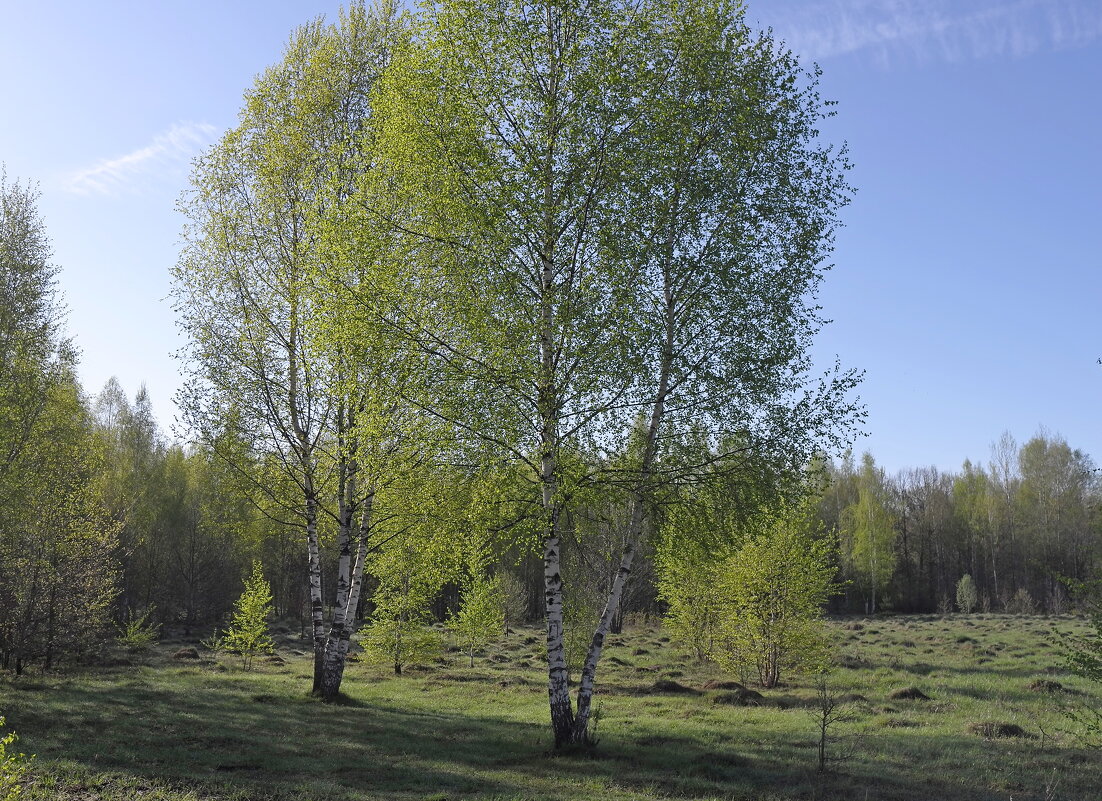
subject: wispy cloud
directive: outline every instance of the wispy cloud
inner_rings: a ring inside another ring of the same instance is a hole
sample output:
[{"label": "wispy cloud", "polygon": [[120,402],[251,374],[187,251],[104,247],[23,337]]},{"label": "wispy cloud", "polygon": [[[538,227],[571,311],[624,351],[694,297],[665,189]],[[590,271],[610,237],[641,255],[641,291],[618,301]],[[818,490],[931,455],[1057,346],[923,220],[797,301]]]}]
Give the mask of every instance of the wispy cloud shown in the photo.
[{"label": "wispy cloud", "polygon": [[216,138],[217,129],[208,123],[175,123],[168,131],[158,135],[147,145],[121,156],[102,160],[90,167],[73,172],[64,177],[65,190],[78,194],[111,196],[141,192],[163,174],[177,174],[185,168],[192,156]]},{"label": "wispy cloud", "polygon": [[864,51],[884,65],[903,60],[955,62],[1000,57],[1018,58],[1042,51],[1084,46],[1102,38],[1102,4],[1096,0],[814,0],[789,6],[789,15],[767,21],[795,52],[807,58],[818,59]]}]

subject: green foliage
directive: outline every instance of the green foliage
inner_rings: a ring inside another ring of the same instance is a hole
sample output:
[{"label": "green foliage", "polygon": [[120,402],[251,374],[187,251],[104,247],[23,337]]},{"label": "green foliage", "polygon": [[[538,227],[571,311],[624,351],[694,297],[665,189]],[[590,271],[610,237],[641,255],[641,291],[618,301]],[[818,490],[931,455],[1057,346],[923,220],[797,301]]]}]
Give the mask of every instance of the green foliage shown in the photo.
[{"label": "green foliage", "polygon": [[1091,612],[1090,622],[1094,632],[1090,635],[1079,638],[1069,643],[1066,652],[1066,664],[1075,674],[1102,684],[1102,610],[1096,609]]},{"label": "green foliage", "polygon": [[522,581],[512,572],[505,571],[498,574],[497,579],[503,603],[506,622],[510,624],[520,624],[526,622],[529,618],[529,599],[528,592]]},{"label": "green foliage", "polygon": [[715,561],[709,556],[697,553],[695,557],[659,551],[659,597],[668,605],[664,623],[674,641],[692,652],[698,660],[709,659],[714,650],[725,611],[725,600],[720,589]]},{"label": "green foliage", "polygon": [[235,612],[230,624],[221,641],[224,650],[241,656],[244,670],[250,670],[255,655],[274,652],[274,643],[269,633],[268,620],[272,613],[272,600],[270,586],[264,575],[260,561],[254,561],[251,574],[245,581],[244,591],[235,603]]},{"label": "green foliage", "polygon": [[699,660],[711,659],[729,604],[722,588],[721,576],[725,559],[742,543],[748,522],[775,490],[775,483],[766,476],[741,473],[712,479],[682,494],[678,503],[669,505],[662,518],[661,536],[656,547],[657,594],[668,606],[664,620],[673,640],[691,652]]},{"label": "green foliage", "polygon": [[[22,781],[34,757],[28,757],[24,754],[14,751],[12,747],[18,738],[14,732],[9,732],[0,738],[0,801],[17,801],[21,798],[23,790]],[[5,719],[0,715],[0,730],[4,727]]]},{"label": "green foliage", "polygon": [[38,206],[38,191],[10,180],[0,167],[0,663],[18,673],[36,661],[48,669],[64,658],[89,655],[108,641],[117,574],[117,526],[106,514],[102,484],[103,453],[93,436],[93,423],[78,382],[76,350],[62,335],[65,311],[59,299],[50,245]]},{"label": "green foliage", "polygon": [[959,611],[964,614],[971,614],[976,608],[978,601],[978,596],[977,589],[971,575],[966,574],[961,577],[956,586],[956,604]]},{"label": "green foliage", "polygon": [[154,609],[152,605],[139,615],[129,614],[124,622],[119,628],[118,643],[129,650],[139,652],[147,650],[158,641],[160,633],[160,625],[155,623],[150,619]]},{"label": "green foliage", "polygon": [[[1061,581],[1073,594],[1078,602],[1084,606],[1088,616],[1091,631],[1072,637],[1053,638],[1053,642],[1062,653],[1065,664],[1071,672],[1098,685],[1102,683],[1102,579],[1079,581],[1065,578]],[[1072,721],[1078,725],[1080,740],[1091,747],[1102,748],[1102,709],[1096,701],[1087,700],[1064,708],[1066,713]]]},{"label": "green foliage", "polygon": [[448,627],[462,648],[469,654],[470,666],[474,666],[474,652],[499,639],[503,634],[506,616],[504,600],[499,579],[483,577],[471,580],[462,595],[459,610],[448,620]]},{"label": "green foliage", "polygon": [[828,642],[822,618],[822,607],[835,589],[833,580],[836,542],[815,525],[806,510],[782,509],[755,522],[743,544],[723,562],[717,577],[724,600],[725,612],[713,658],[721,665],[738,673],[755,672],[762,687],[774,687],[783,674],[797,671],[822,669],[827,658]]},{"label": "green foliage", "polygon": [[1037,605],[1032,595],[1026,587],[1020,587],[1009,601],[1005,604],[1005,611],[1010,614],[1025,615],[1034,615],[1037,611]]},{"label": "green foliage", "polygon": [[603,600],[597,591],[578,582],[569,588],[564,594],[563,623],[563,642],[568,676],[579,677],[603,608]]},{"label": "green foliage", "polygon": [[363,632],[361,641],[369,659],[376,662],[391,665],[395,675],[401,675],[404,668],[410,665],[429,663],[440,655],[444,645],[442,635],[430,627],[425,618],[390,616],[384,614],[375,617]]},{"label": "green foliage", "polygon": [[438,568],[436,561],[437,552],[425,546],[426,542],[416,538],[406,538],[377,556],[371,569],[381,581],[372,598],[375,608],[369,624],[363,631],[362,643],[370,659],[392,665],[395,675],[400,675],[404,667],[410,664],[429,662],[440,654],[443,644],[440,634],[429,627],[430,619],[429,605],[446,577]]},{"label": "green foliage", "polygon": [[896,538],[895,517],[889,507],[883,471],[876,467],[872,455],[865,453],[857,484],[858,494],[857,501],[842,511],[840,523],[843,553],[849,573],[854,577],[856,585],[865,593],[867,600],[866,612],[873,613],[877,611],[878,603],[893,577],[896,564],[895,542]]},{"label": "green foliage", "polygon": [[219,653],[226,650],[226,642],[217,628],[208,637],[200,638],[199,643],[205,649],[214,653]]}]

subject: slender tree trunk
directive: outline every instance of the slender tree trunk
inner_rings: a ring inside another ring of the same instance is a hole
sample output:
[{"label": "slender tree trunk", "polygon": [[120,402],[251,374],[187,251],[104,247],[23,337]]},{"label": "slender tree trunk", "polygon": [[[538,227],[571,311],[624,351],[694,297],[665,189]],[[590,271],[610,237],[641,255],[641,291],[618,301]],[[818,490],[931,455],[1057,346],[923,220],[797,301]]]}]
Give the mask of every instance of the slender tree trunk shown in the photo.
[{"label": "slender tree trunk", "polygon": [[[604,609],[591,641],[583,667],[578,692],[577,710],[572,733],[572,741],[580,743],[588,739],[588,728],[597,667],[603,648],[605,638],[612,621],[619,608],[624,586],[630,574],[635,552],[634,544],[629,541],[626,545]],[[637,513],[634,509],[640,507],[640,503],[634,503],[633,518],[638,514],[640,529],[642,516],[641,511]]]},{"label": "slender tree trunk", "polygon": [[311,497],[306,500],[306,526],[308,553],[308,578],[310,598],[312,633],[314,653],[313,694],[321,693],[325,650],[324,613],[320,552],[317,528],[317,516],[316,501]]},{"label": "slender tree trunk", "polygon": [[[667,238],[663,293],[665,309],[664,314],[664,330],[657,387],[652,405],[642,450],[639,477],[633,496],[626,540],[619,567],[612,583],[605,607],[592,638],[583,667],[578,693],[578,710],[571,732],[571,741],[584,744],[588,739],[588,729],[597,667],[610,624],[620,607],[624,587],[629,576],[636,551],[642,539],[645,505],[651,486],[658,434],[663,421],[667,399],[670,392],[676,322],[675,307],[676,303],[670,273],[673,251],[672,230],[671,235]],[[675,208],[679,200],[679,193],[675,192],[673,203]]]},{"label": "slender tree trunk", "polygon": [[322,687],[322,697],[328,701],[334,700],[339,694],[348,653],[356,609],[358,605],[362,583],[362,573],[366,556],[367,533],[371,520],[372,496],[368,496],[361,520],[357,551],[354,561],[352,555],[351,518],[342,525],[338,586],[332,624],[326,645]]},{"label": "slender tree trunk", "polygon": [[336,592],[330,629],[324,648],[324,656],[322,668],[321,695],[327,701],[335,699],[338,695],[343,669],[343,654],[339,653],[338,645],[345,636],[347,608],[351,586],[352,547],[350,527],[351,521],[342,500],[342,505],[338,535],[338,563]]},{"label": "slender tree trunk", "polygon": [[569,691],[563,627],[563,597],[560,556],[560,539],[557,532],[558,511],[553,509],[549,526],[550,532],[545,539],[544,571],[545,583],[545,610],[547,630],[546,641],[548,664],[548,688],[552,728],[556,748],[574,740],[574,715]]}]

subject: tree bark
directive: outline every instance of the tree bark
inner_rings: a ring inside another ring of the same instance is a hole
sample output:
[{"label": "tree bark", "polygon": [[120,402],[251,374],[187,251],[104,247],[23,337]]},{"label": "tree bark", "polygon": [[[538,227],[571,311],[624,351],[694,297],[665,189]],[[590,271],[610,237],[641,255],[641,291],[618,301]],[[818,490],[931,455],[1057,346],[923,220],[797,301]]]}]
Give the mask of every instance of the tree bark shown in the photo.
[{"label": "tree bark", "polygon": [[316,501],[312,498],[307,498],[305,511],[308,554],[308,577],[311,612],[312,636],[314,652],[314,665],[312,693],[317,694],[321,692],[324,667],[325,645],[324,614],[320,554],[317,527],[317,516]]},{"label": "tree bark", "polygon": [[560,747],[574,740],[574,715],[569,690],[563,631],[563,599],[560,554],[560,539],[557,532],[557,510],[553,510],[549,524],[550,532],[546,537],[544,562],[545,584],[545,611],[547,628],[546,641],[548,664],[548,688],[552,728],[555,746]]},{"label": "tree bark", "polygon": [[[624,549],[619,568],[613,582],[607,602],[591,641],[583,667],[578,692],[577,710],[571,736],[575,743],[584,743],[589,739],[588,730],[597,665],[602,652],[605,638],[612,621],[619,608],[625,583],[630,574],[636,548],[630,539]],[[637,514],[635,509],[641,505],[636,502],[633,506],[633,519]],[[634,518],[632,532],[636,531]],[[639,527],[641,527],[641,514],[639,514]]]},{"label": "tree bark", "polygon": [[367,531],[370,527],[373,495],[369,495],[362,515],[359,532],[357,552],[353,561],[352,552],[351,521],[347,519],[347,525],[342,525],[340,562],[336,604],[333,614],[333,620],[325,647],[321,693],[324,700],[331,701],[338,697],[348,654],[355,616],[359,601],[362,577],[367,548]]}]

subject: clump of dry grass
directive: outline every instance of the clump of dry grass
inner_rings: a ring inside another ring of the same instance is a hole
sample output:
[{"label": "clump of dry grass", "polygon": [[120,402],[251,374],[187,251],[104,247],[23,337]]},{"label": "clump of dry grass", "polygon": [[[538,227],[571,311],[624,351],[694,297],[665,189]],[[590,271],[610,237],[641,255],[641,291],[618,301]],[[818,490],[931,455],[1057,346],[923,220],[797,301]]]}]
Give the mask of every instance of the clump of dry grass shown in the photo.
[{"label": "clump of dry grass", "polygon": [[968,724],[969,733],[978,735],[988,739],[1005,739],[1009,738],[1030,739],[1036,739],[1036,735],[1030,734],[1017,724],[1001,722],[985,721]]}]

